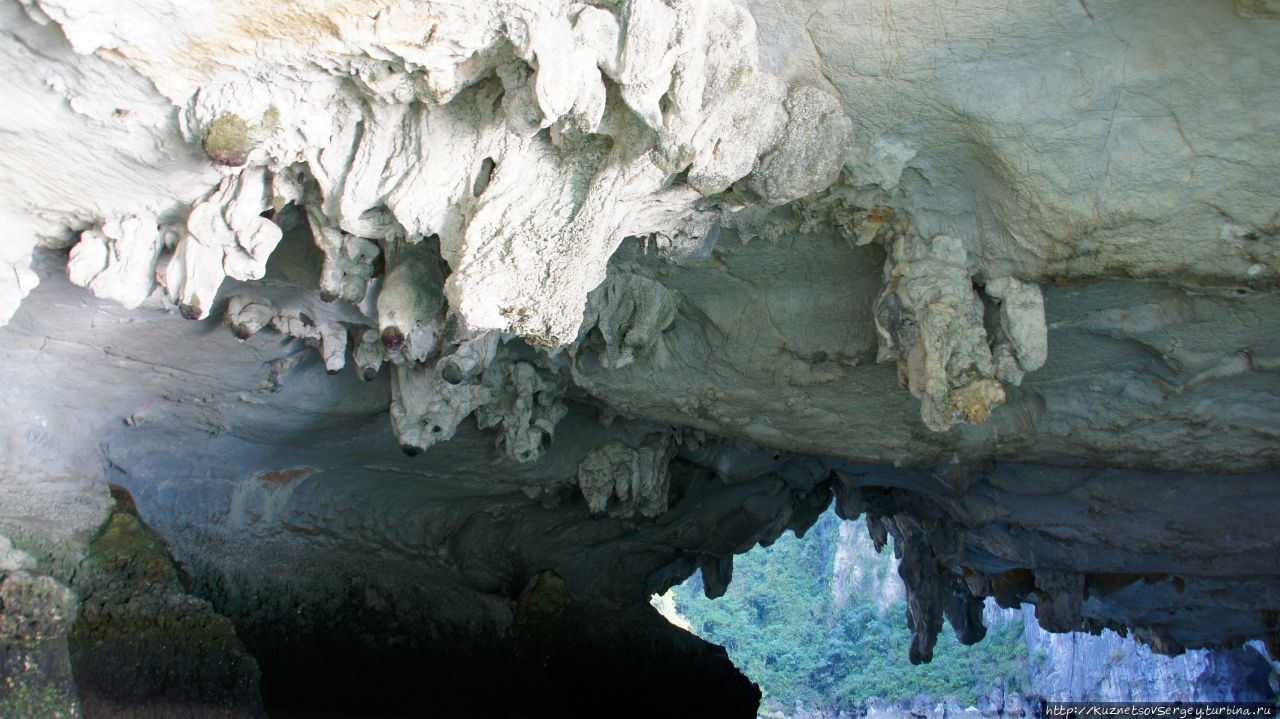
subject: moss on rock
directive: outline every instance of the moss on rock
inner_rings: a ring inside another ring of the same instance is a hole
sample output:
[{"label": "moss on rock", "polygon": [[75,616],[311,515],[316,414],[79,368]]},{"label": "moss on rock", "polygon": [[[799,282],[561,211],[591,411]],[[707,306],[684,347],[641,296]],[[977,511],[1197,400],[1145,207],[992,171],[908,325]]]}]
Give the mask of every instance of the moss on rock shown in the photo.
[{"label": "moss on rock", "polygon": [[260,673],[254,659],[244,650],[229,619],[217,614],[208,602],[187,593],[183,574],[171,558],[163,538],[140,518],[130,494],[114,484],[111,491],[115,504],[89,545],[73,584],[83,598],[78,619],[67,640],[85,714],[105,716],[123,712],[129,715],[166,716],[167,707],[186,707],[184,716],[254,718],[263,716],[259,694]]},{"label": "moss on rock", "polygon": [[249,125],[240,117],[233,113],[223,113],[210,123],[205,135],[203,146],[206,153],[215,163],[233,167],[243,166],[256,143],[252,139]]}]

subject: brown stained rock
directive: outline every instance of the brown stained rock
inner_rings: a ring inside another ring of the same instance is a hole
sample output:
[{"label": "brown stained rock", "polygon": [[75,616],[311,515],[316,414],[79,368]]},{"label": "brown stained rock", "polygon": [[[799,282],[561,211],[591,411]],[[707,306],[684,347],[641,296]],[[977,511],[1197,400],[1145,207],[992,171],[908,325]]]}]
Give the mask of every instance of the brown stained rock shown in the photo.
[{"label": "brown stained rock", "polygon": [[997,575],[992,580],[992,594],[1000,606],[1004,608],[1014,608],[1020,606],[1021,599],[1032,592],[1035,587],[1035,580],[1032,571],[1028,569],[1012,569]]},{"label": "brown stained rock", "polygon": [[310,475],[318,471],[313,467],[297,467],[266,472],[256,475],[253,479],[270,484],[286,485]]},{"label": "brown stained rock", "polygon": [[954,390],[950,393],[949,398],[954,409],[971,423],[976,424],[983,422],[989,415],[992,409],[1004,403],[1006,399],[1005,392],[1000,382],[990,379],[976,381]]}]

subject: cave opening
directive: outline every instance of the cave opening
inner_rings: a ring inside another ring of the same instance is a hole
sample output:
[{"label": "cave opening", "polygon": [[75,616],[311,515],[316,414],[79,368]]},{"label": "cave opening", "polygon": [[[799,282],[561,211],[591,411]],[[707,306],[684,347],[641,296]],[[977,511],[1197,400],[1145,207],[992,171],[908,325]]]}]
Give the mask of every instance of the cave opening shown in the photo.
[{"label": "cave opening", "polygon": [[777,541],[734,558],[733,581],[721,597],[708,598],[701,570],[650,602],[669,621],[725,649],[733,663],[762,690],[759,716],[782,719],[864,716],[950,716],[1019,717],[1040,716],[1045,701],[1214,701],[1275,702],[1276,695],[1265,650],[1258,641],[1230,650],[1193,649],[1175,657],[1159,655],[1133,638],[1110,631],[1053,634],[1038,626],[1034,607],[1002,608],[989,596],[981,609],[987,635],[972,647],[962,644],[951,627],[943,628],[930,663],[911,665],[908,656],[912,638],[906,621],[907,597],[892,548],[878,551],[863,519],[841,520],[832,507],[805,533],[784,533]]}]

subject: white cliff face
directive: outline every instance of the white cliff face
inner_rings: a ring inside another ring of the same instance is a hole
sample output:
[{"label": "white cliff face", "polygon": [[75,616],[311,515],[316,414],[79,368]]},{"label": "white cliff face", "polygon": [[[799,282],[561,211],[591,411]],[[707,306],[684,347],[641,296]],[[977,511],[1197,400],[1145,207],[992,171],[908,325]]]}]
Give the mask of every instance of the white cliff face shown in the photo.
[{"label": "white cliff face", "polygon": [[1097,636],[1080,633],[1052,634],[1043,630],[1033,619],[1029,610],[1024,610],[1025,640],[1028,648],[1029,692],[1052,701],[1151,702],[1188,702],[1264,701],[1269,660],[1261,642],[1229,651],[1193,650],[1172,658],[1155,654],[1148,648],[1106,629]]}]

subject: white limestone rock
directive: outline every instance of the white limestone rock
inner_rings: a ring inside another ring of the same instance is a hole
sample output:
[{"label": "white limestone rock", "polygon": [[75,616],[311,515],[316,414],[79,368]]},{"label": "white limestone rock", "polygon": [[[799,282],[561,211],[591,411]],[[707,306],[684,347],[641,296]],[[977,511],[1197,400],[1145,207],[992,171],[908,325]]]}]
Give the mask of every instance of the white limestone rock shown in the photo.
[{"label": "white limestone rock", "polygon": [[415,455],[437,443],[451,439],[462,421],[479,407],[493,400],[492,392],[485,386],[473,384],[451,384],[443,380],[435,368],[414,361],[390,366],[392,395],[390,414],[393,429],[405,454]]},{"label": "white limestone rock", "polygon": [[853,124],[844,113],[837,98],[815,87],[805,86],[791,90],[783,104],[788,117],[785,127],[772,148],[760,158],[759,164],[746,182],[747,189],[758,197],[762,205],[770,206],[784,203],[827,188],[837,180],[843,163],[841,153],[832,149],[847,147]]},{"label": "white limestone rock", "polygon": [[401,352],[407,361],[418,362],[424,361],[436,347],[446,307],[442,291],[444,276],[434,242],[425,240],[417,244],[407,244],[397,247],[377,298],[377,321],[383,344],[389,352]]},{"label": "white limestone rock", "polygon": [[959,421],[980,423],[1007,398],[1000,380],[1019,385],[1025,373],[1041,368],[1048,356],[1044,301],[1038,286],[1009,277],[994,278],[985,284],[986,295],[1000,303],[996,337],[989,337],[984,323],[984,303],[974,283],[973,261],[959,238],[943,235],[926,240],[910,234],[896,238],[885,271],[888,284],[877,302],[875,314],[879,361],[896,360],[901,383],[922,401],[921,417],[928,428],[941,433]]},{"label": "white limestone rock", "polygon": [[328,374],[337,374],[345,365],[345,356],[347,351],[348,331],[345,325],[338,323],[327,323],[319,327],[319,348]]},{"label": "white limestone rock", "polygon": [[[963,237],[964,267],[916,259],[904,276],[925,296],[939,288],[946,300],[886,296],[882,309],[907,315],[925,342],[897,342],[890,352],[926,403],[930,427],[950,427],[952,416],[979,417],[1021,376],[1044,362],[1041,304],[1031,279],[1104,276],[1182,277],[1267,287],[1277,268],[1275,167],[1280,166],[1275,56],[1238,49],[1273,46],[1277,30],[1262,2],[1210,6],[1180,0],[1163,13],[1141,5],[1038,0],[1015,10],[1006,2],[940,9],[922,0],[834,9],[822,1],[621,2],[607,7],[499,0],[462,6],[434,2],[327,0],[298,7],[239,0],[212,8],[159,0],[110,7],[83,0],[33,0],[6,7],[3,54],[16,68],[38,60],[41,73],[8,73],[0,215],[11,232],[0,251],[0,316],[35,283],[26,266],[33,246],[66,247],[82,232],[72,269],[75,280],[133,303],[144,291],[151,245],[110,238],[107,230],[130,217],[155,217],[157,228],[186,225],[162,279],[169,295],[193,318],[207,314],[224,279],[258,277],[279,234],[261,211],[301,205],[326,260],[320,283],[326,297],[356,302],[370,284],[376,251],[436,234],[450,271],[442,286],[445,307],[467,331],[519,334],[535,345],[554,348],[579,337],[587,295],[605,279],[605,263],[626,236],[645,237],[660,256],[691,265],[711,258],[721,222],[751,198],[767,206],[817,191],[840,175],[841,202],[891,220],[861,223],[849,239],[861,245],[912,235]],[[765,441],[786,440],[749,392],[702,387],[679,398],[691,407],[715,406],[715,421]],[[760,375],[831,383],[837,371],[830,351],[792,353],[751,355]],[[421,361],[447,343],[431,323],[420,324],[409,352],[382,354],[355,331],[362,375],[382,359]],[[983,340],[963,274],[1000,303],[1000,330]],[[652,327],[630,339],[623,334],[605,359],[616,368],[645,359]],[[1242,354],[1205,373],[1203,381],[1252,370]],[[666,315],[640,302],[637,328]],[[338,331],[329,328],[326,354],[336,367]],[[416,291],[390,303],[412,308]],[[788,217],[766,234],[788,233]]]},{"label": "white limestone rock", "polygon": [[1024,374],[1040,368],[1048,358],[1047,331],[1044,313],[1044,300],[1038,285],[1022,282],[1014,278],[1006,277],[988,281],[984,287],[986,294],[1000,302],[1000,328],[1002,336],[993,347],[996,377],[1018,386]]},{"label": "white limestone rock", "polygon": [[224,316],[224,320],[239,339],[247,339],[271,324],[276,314],[276,308],[266,301],[240,295],[229,297]]},{"label": "white limestone rock", "polygon": [[153,215],[145,214],[110,221],[81,233],[79,242],[72,248],[68,265],[68,277],[72,283],[88,288],[97,296],[113,300],[127,307],[137,307],[150,295],[155,286],[155,270],[163,244],[157,218]]},{"label": "white limestone rock", "polygon": [[722,219],[721,213],[704,211],[689,214],[671,224],[668,229],[653,232],[645,240],[646,249],[655,255],[673,263],[684,266],[703,261],[710,257],[721,235]]},{"label": "white limestone rock", "polygon": [[[13,316],[22,300],[38,283],[38,277],[30,270],[31,253],[34,248],[34,235],[27,239],[13,240],[0,244],[0,324],[7,323]],[[5,226],[17,229],[23,227],[23,222],[5,222]]]},{"label": "white limestone rock", "polygon": [[374,262],[382,252],[377,244],[366,239],[352,235],[325,223],[313,212],[308,212],[307,217],[314,241],[324,254],[324,263],[321,269],[319,287],[322,299],[332,301],[339,298],[358,304],[364,300],[371,279],[374,273]]},{"label": "white limestone rock", "polygon": [[[454,267],[444,293],[470,329],[514,332],[551,348],[575,339],[587,294],[604,279],[604,264],[623,238],[637,233],[705,238],[715,216],[694,211],[700,197],[720,193],[761,165],[756,178],[771,202],[781,202],[830,182],[848,122],[833,99],[817,88],[800,88],[787,98],[782,81],[758,69],[754,18],[731,0],[667,4],[640,0],[609,9],[578,5],[497,1],[468,8],[387,0],[371,13],[339,0],[284,12],[247,0],[211,11],[155,0],[126,8],[108,8],[77,0],[42,0],[27,5],[33,17],[58,24],[71,45],[60,52],[70,60],[101,50],[151,82],[180,111],[169,135],[203,151],[212,165],[246,168],[223,176],[217,189],[193,208],[164,279],[169,295],[190,317],[205,317],[223,276],[257,278],[280,233],[258,213],[289,201],[306,203],[314,234],[327,259],[321,282],[324,296],[358,301],[378,243],[438,233],[443,257]],[[300,162],[315,180],[318,198],[294,181],[276,182],[273,173],[295,174]],[[619,89],[611,106],[605,80]],[[683,218],[699,214],[695,230]],[[250,33],[240,23],[256,17]],[[430,28],[425,36],[405,28]],[[189,191],[173,200],[191,202]]]},{"label": "white limestone rock", "polygon": [[[188,208],[221,179],[197,147],[191,147],[178,135],[171,101],[158,95],[148,77],[106,55],[74,53],[61,27],[32,3],[0,4],[0,57],[7,68],[0,92],[7,101],[0,115],[0,217],[6,232],[0,243],[0,325],[9,321],[21,301],[38,283],[29,265],[34,247],[71,247],[80,231],[111,228],[131,218],[157,218],[162,225],[180,220]],[[130,250],[114,258],[114,266],[95,288],[131,303],[141,291],[145,252],[136,255]],[[91,268],[105,253],[85,247],[86,257],[77,268],[77,276],[85,280],[107,266]],[[106,242],[117,245],[105,254],[117,253],[130,243]],[[115,7],[126,24],[129,12]]]},{"label": "white limestone rock", "polygon": [[550,445],[554,437],[555,427],[568,411],[563,399],[567,386],[562,378],[541,373],[535,366],[526,361],[498,363],[486,371],[482,380],[490,392],[491,401],[476,410],[477,425],[482,429],[502,427],[498,442],[508,457],[520,462],[527,462],[537,460]]},{"label": "white limestone rock", "polygon": [[655,517],[666,511],[670,484],[668,465],[677,448],[670,435],[658,433],[645,436],[638,449],[615,439],[593,448],[580,462],[577,475],[579,487],[592,514],[600,514],[608,510],[610,516],[623,517],[637,516]]},{"label": "white limestone rock", "polygon": [[678,304],[675,293],[658,282],[635,274],[623,273],[611,277],[590,295],[582,328],[590,337],[592,331],[598,331],[604,345],[600,358],[601,365],[608,369],[617,369],[627,366],[639,358],[649,359],[659,345],[661,333],[675,320]]},{"label": "white limestone rock", "polygon": [[277,310],[271,321],[272,327],[281,334],[304,340],[314,345],[318,345],[320,338],[320,331],[317,321],[303,310],[295,307]]},{"label": "white limestone rock", "polygon": [[[234,295],[228,299],[223,320],[242,341],[269,326],[281,334],[300,340],[305,344],[318,350],[329,373],[335,374],[345,367],[350,325],[361,339],[366,331],[376,332],[361,322],[364,318],[344,306],[316,301],[298,301],[294,298],[277,298],[278,306],[265,296]],[[363,373],[369,360],[357,348],[353,352],[357,359],[358,369]],[[366,366],[359,366],[361,360],[366,361]],[[376,375],[376,364],[372,370]]]},{"label": "white limestone rock", "polygon": [[222,264],[225,254],[222,247],[211,247],[193,239],[190,235],[186,235],[178,242],[163,274],[163,282],[169,299],[178,304],[183,317],[189,320],[198,320],[207,316],[216,295],[226,276]]},{"label": "white limestone rock", "polygon": [[[972,248],[981,268],[996,276],[1065,276],[1241,278],[1256,264],[1260,276],[1274,276],[1274,239],[1262,239],[1273,225],[1277,194],[1274,176],[1280,157],[1280,95],[1274,92],[1280,57],[1258,49],[1275,45],[1280,29],[1271,19],[1243,17],[1231,4],[1179,0],[1158,5],[1040,0],[1027,4],[990,0],[943,9],[927,0],[877,1],[848,6],[814,0],[782,6],[770,0],[753,1],[775,20],[761,29],[762,45],[788,48],[783,73],[794,81],[828,82],[855,123],[849,169],[873,168],[874,144],[889,136],[913,153],[897,187],[921,234],[983,238]],[[1224,222],[1251,227],[1260,242],[1230,240],[1219,235]],[[858,173],[853,184],[881,181],[881,172]]]},{"label": "white limestone rock", "polygon": [[226,177],[214,193],[193,208],[186,222],[187,233],[180,241],[166,272],[166,285],[170,299],[181,307],[184,318],[201,319],[207,316],[223,279],[228,276],[240,281],[259,279],[264,275],[267,260],[282,236],[281,227],[259,215],[270,206],[266,170],[258,167],[246,169],[237,175]]},{"label": "white limestone rock", "polygon": [[474,381],[494,362],[502,335],[495,331],[488,331],[462,341],[456,347],[442,355],[437,364],[445,381],[454,384]]},{"label": "white limestone rock", "polygon": [[365,381],[373,381],[386,358],[387,351],[376,328],[364,329],[357,335],[352,352],[352,356],[355,368],[359,377]]},{"label": "white limestone rock", "polygon": [[898,238],[885,270],[889,282],[877,305],[876,319],[880,360],[896,359],[903,384],[922,402],[921,417],[930,430],[944,431],[961,419],[976,423],[985,420],[991,409],[1005,401],[1003,389],[994,378],[994,366],[983,323],[983,304],[973,288],[972,272],[964,246],[958,238],[944,235],[925,240],[915,237]]},{"label": "white limestone rock", "polygon": [[[761,151],[775,141],[786,119],[782,104],[785,90],[777,78],[758,69],[755,20],[746,9],[731,2],[682,3],[674,7],[675,42],[641,85],[648,89],[670,77],[669,90],[655,98],[659,112],[656,116],[651,105],[636,110],[659,135],[656,161],[669,173],[688,167],[688,184],[705,195],[720,192],[752,170]],[[657,2],[631,8],[633,15],[639,15],[640,8],[656,8]],[[630,43],[634,32],[628,29],[625,42]],[[666,109],[661,105],[663,96],[668,102]]]}]

